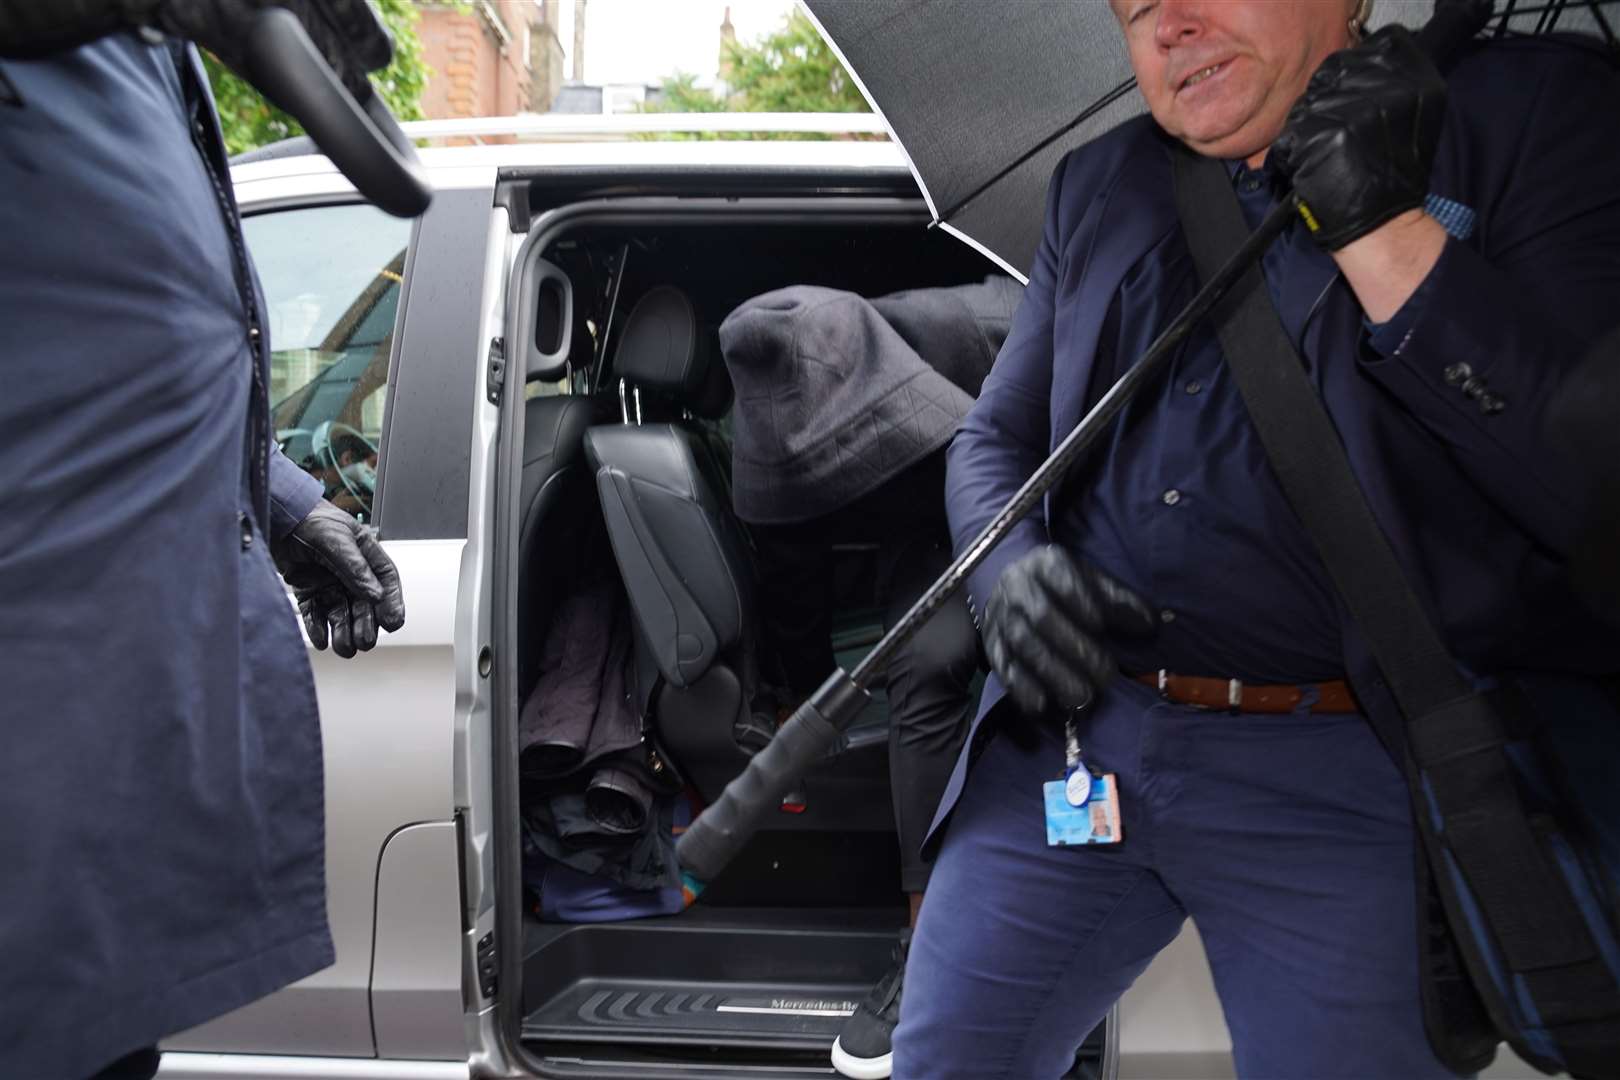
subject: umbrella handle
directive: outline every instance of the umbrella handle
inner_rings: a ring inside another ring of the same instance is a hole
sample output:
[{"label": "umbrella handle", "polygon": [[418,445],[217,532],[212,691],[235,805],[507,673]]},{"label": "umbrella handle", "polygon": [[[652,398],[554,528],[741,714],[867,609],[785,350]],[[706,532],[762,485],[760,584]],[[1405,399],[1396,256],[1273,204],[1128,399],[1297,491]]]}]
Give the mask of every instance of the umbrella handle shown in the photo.
[{"label": "umbrella handle", "polygon": [[361,74],[358,84],[362,102],[329,66],[296,16],[284,8],[266,7],[256,14],[244,47],[247,72],[255,86],[273,102],[300,121],[322,152],[351,180],[362,195],[392,215],[409,218],[422,214],[431,200],[431,188],[413,145],[384,103]]},{"label": "umbrella handle", "polygon": [[[897,652],[946,602],[1019,520],[1037,506],[1071,466],[1101,438],[1124,407],[1165,368],[1183,340],[1287,227],[1298,213],[1299,198],[1290,192],[1202,288],[1185,309],[1067,436],[969,545],[849,674],[838,669],[793,715],[772,740],[725,789],[719,799],[692,822],[676,843],[677,859],[683,870],[683,891],[688,905],[734,856],[805,770],[817,763],[866,702],[866,687],[887,668]],[[1483,28],[1493,9],[1492,0],[1437,0],[1435,13],[1418,34],[1419,44],[1438,66]]]}]

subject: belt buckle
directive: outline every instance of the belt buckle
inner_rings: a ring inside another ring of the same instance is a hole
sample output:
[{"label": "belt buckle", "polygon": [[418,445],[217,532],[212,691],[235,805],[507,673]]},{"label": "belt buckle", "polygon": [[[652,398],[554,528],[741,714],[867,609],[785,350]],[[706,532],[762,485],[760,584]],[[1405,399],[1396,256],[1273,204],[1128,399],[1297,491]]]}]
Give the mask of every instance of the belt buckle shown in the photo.
[{"label": "belt buckle", "polygon": [[1228,707],[1230,711],[1235,713],[1241,711],[1242,694],[1244,687],[1242,681],[1236,678],[1229,678],[1228,683]]},{"label": "belt buckle", "polygon": [[1157,691],[1163,700],[1169,701],[1168,678],[1169,674],[1166,668],[1160,668],[1157,672]]}]

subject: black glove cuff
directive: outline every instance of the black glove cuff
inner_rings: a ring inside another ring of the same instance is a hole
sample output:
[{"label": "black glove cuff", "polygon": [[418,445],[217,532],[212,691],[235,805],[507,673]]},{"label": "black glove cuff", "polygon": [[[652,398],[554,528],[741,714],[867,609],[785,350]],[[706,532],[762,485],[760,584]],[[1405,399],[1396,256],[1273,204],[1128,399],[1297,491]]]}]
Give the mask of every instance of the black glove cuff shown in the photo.
[{"label": "black glove cuff", "polygon": [[[1420,197],[1383,207],[1372,216],[1325,227],[1318,222],[1317,227],[1312,230],[1312,237],[1319,247],[1331,252],[1336,252],[1376,230],[1395,218],[1414,209],[1421,209],[1426,201]],[[1301,213],[1309,225],[1313,218],[1310,214],[1309,207],[1301,201]]]}]

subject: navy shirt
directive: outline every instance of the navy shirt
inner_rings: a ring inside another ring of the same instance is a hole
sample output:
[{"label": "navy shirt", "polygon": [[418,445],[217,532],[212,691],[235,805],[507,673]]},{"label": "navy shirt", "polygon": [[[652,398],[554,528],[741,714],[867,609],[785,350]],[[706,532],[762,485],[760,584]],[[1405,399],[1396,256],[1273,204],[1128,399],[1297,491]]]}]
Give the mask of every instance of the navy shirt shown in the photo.
[{"label": "navy shirt", "polygon": [[[1191,334],[1163,380],[1143,393],[1123,414],[1107,446],[1065,486],[1056,523],[1056,539],[1138,590],[1161,611],[1160,633],[1149,645],[1116,644],[1117,658],[1128,671],[1168,670],[1272,684],[1342,677],[1340,622],[1333,587],[1308,535],[1286,501],[1221,353],[1214,326],[1207,320]],[[1166,326],[1122,321],[1119,312],[1153,310],[1152,296],[1174,298],[1158,307],[1167,323],[1191,300],[1198,287],[1195,269],[1179,230],[1162,240],[1174,252],[1151,251],[1125,278],[1112,306],[1099,347],[1111,351],[1109,362],[1097,364],[1097,379],[1117,380]],[[1322,323],[1313,317],[1338,275],[1334,262],[1295,224],[1265,254],[1261,268],[1282,321],[1308,369],[1314,369]],[[1268,172],[1229,165],[1241,207],[1253,227],[1277,202]]]}]

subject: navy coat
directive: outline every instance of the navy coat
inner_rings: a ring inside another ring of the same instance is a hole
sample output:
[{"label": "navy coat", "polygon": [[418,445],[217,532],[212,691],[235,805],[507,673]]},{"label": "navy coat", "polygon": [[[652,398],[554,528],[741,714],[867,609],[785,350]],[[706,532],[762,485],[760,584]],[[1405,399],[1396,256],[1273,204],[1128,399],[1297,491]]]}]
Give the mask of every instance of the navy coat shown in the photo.
[{"label": "navy coat", "polygon": [[320,486],[273,450],[269,433],[267,356],[256,284],[244,259],[215,119],[195,53],[121,34],[45,61],[0,63],[22,103],[0,106],[0,820],[0,1077],[84,1077],[122,1055],[253,1000],[332,962],[324,891],[323,772],[315,695],[304,644],[265,540],[293,526],[319,498]]},{"label": "navy coat", "polygon": [[[1318,317],[1339,332],[1321,335],[1339,345],[1317,361],[1321,392],[1374,512],[1455,657],[1476,680],[1514,678],[1545,704],[1556,696],[1566,714],[1575,702],[1587,738],[1611,738],[1616,715],[1597,678],[1620,672],[1620,634],[1590,618],[1567,586],[1563,558],[1578,524],[1588,477],[1550,447],[1541,430],[1542,405],[1603,329],[1620,318],[1620,76],[1607,60],[1566,44],[1535,38],[1476,49],[1453,67],[1448,118],[1430,184],[1434,194],[1476,210],[1478,225],[1466,241],[1451,239],[1425,285],[1421,312],[1395,356],[1373,352],[1359,305],[1342,279],[1328,292]],[[1049,188],[1043,240],[1010,335],[948,454],[947,507],[958,552],[977,534],[1120,372],[1096,370],[1100,331],[1122,281],[1146,259],[1189,260],[1174,205],[1166,136],[1144,116],[1064,158]],[[1049,498],[1045,508],[1020,522],[967,581],[975,612],[1007,564],[1048,541],[1059,514]],[[1344,669],[1367,710],[1392,717],[1395,708],[1364,642],[1341,605]],[[935,834],[958,798],[973,756],[994,727],[983,722],[1004,700],[993,674],[934,823]],[[1508,405],[1489,418],[1442,374],[1455,361],[1466,361]],[[1165,326],[1176,312],[1161,304],[1120,316]]]}]

